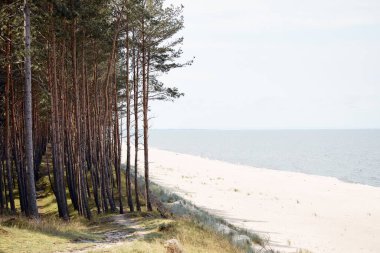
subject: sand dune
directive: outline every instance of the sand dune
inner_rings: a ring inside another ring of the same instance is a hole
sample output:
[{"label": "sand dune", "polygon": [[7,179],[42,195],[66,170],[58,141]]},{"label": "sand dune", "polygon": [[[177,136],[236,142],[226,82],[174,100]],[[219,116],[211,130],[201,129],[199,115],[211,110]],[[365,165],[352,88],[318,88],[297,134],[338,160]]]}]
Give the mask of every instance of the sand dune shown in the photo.
[{"label": "sand dune", "polygon": [[294,252],[300,248],[307,249],[315,253],[380,253],[380,188],[363,185],[345,183],[333,178],[264,169],[231,164],[225,162],[210,160],[199,157],[154,149],[150,151],[151,167],[151,176],[153,181],[170,188],[183,197],[238,226],[247,228],[269,238],[271,247],[288,252]]}]

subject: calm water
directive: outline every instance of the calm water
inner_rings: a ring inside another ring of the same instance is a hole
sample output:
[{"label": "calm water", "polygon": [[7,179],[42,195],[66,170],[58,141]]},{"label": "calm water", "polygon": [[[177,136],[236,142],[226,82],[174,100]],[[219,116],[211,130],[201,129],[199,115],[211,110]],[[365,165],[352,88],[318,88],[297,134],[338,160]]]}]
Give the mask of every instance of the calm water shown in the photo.
[{"label": "calm water", "polygon": [[195,155],[208,158],[258,167],[280,170],[293,171],[325,176],[331,176],[346,181],[376,186],[380,186],[380,130],[246,130],[230,131],[208,130],[152,130],[150,137],[151,146],[166,150]]}]

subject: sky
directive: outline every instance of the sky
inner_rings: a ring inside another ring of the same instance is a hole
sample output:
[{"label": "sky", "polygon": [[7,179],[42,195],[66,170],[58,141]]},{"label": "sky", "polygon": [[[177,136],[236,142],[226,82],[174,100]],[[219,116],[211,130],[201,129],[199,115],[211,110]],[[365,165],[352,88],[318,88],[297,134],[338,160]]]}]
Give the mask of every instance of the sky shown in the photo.
[{"label": "sky", "polygon": [[183,61],[196,57],[193,65],[182,69],[178,69],[160,77],[168,86],[176,86],[186,95],[175,102],[152,102],[152,129],[285,129],[352,128],[380,128],[380,0],[374,0],[183,0],[167,0],[176,5],[184,4],[185,29],[180,34],[184,36]]}]

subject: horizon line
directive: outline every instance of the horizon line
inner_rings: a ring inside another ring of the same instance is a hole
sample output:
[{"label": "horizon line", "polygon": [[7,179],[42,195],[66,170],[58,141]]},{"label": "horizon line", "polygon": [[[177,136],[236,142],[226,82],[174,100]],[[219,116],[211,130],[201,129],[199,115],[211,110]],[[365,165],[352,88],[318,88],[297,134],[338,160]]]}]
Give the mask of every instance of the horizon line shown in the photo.
[{"label": "horizon line", "polygon": [[376,127],[372,128],[151,128],[151,130],[191,130],[218,131],[233,131],[252,130],[380,130],[380,127],[374,128]]}]

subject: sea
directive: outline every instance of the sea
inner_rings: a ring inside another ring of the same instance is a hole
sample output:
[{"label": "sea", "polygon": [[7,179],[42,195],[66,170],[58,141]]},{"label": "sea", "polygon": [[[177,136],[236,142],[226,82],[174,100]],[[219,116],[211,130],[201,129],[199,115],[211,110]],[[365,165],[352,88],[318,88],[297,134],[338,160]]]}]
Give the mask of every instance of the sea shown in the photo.
[{"label": "sea", "polygon": [[152,129],[150,133],[150,146],[160,149],[198,156],[210,159],[224,161],[231,163],[269,169],[298,172],[316,175],[334,177],[343,181],[380,187],[380,130],[162,130]]}]

